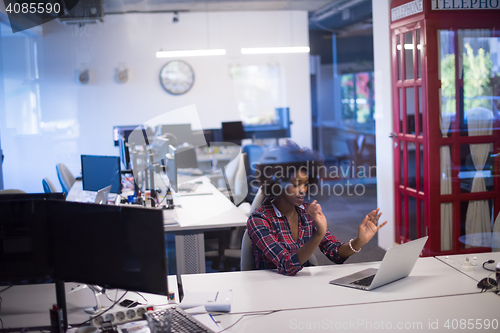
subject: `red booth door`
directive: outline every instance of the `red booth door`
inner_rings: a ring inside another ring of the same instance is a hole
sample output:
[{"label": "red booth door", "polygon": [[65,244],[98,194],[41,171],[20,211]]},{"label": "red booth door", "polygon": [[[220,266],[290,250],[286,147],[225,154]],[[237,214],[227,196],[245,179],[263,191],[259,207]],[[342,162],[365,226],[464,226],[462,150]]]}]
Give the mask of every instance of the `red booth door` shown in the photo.
[{"label": "red booth door", "polygon": [[427,235],[428,231],[424,222],[425,199],[424,178],[424,166],[426,161],[424,147],[427,130],[425,121],[426,117],[425,100],[425,66],[423,57],[424,33],[423,20],[409,25],[392,30],[392,47],[393,101],[393,134],[392,132],[395,168],[395,224],[395,242],[401,243]]}]

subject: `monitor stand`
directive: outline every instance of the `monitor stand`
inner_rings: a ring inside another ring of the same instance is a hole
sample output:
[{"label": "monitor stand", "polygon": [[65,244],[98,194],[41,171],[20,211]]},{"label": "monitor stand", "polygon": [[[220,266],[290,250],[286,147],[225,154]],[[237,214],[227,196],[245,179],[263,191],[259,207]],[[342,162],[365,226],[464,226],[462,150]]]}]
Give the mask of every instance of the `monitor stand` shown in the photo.
[{"label": "monitor stand", "polygon": [[62,310],[63,316],[64,333],[65,332],[66,332],[68,328],[67,311],[66,305],[65,290],[65,285],[64,281],[56,279],[55,281],[56,295],[56,299],[58,308]]}]

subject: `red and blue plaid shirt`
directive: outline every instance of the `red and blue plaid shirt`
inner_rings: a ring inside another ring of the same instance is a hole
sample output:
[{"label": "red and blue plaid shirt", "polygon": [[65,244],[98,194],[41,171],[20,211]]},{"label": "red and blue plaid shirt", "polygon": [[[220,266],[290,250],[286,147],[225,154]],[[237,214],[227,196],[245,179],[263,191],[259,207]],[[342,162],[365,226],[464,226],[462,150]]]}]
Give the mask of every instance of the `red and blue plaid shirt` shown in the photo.
[{"label": "red and blue plaid shirt", "polygon": [[[271,199],[266,198],[261,205],[249,218],[247,222],[248,233],[250,237],[257,269],[273,269],[277,268],[279,272],[285,275],[294,275],[301,270],[303,266],[308,266],[308,261],[303,265],[300,264],[296,251],[306,243],[316,230],[312,217],[307,212],[308,202],[296,208],[299,218],[299,228],[297,241],[294,240],[292,234],[287,218],[272,204]],[[343,244],[327,231],[319,246],[322,252],[332,261],[339,264],[343,263],[346,259],[339,256],[338,249]]]}]

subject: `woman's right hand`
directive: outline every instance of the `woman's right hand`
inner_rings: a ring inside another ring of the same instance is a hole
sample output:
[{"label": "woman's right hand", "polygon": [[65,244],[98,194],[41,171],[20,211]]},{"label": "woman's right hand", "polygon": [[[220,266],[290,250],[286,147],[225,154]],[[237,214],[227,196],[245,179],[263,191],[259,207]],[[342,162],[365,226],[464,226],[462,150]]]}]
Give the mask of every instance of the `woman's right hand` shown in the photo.
[{"label": "woman's right hand", "polygon": [[326,234],[327,228],[327,221],[325,216],[322,211],[322,209],[319,203],[318,204],[316,200],[314,200],[309,206],[307,210],[308,214],[312,217],[317,230],[320,234],[320,235],[324,236]]}]

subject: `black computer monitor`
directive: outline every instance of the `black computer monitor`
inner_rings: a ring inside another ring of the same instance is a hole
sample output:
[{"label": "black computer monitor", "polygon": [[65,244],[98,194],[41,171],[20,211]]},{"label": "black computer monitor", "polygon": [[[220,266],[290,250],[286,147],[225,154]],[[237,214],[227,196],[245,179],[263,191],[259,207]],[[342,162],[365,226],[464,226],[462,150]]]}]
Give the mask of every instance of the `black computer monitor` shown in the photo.
[{"label": "black computer monitor", "polygon": [[24,198],[14,198],[10,195],[0,195],[0,285],[33,284],[52,282],[53,272],[53,262],[50,250],[50,244],[48,223],[46,215],[46,201],[40,197],[31,199],[24,195],[20,195]]},{"label": "black computer monitor", "polygon": [[159,128],[157,130],[157,134],[163,135],[168,137],[172,142],[174,146],[180,145],[186,143],[192,144],[192,135],[191,124],[177,124],[173,125],[159,125]]},{"label": "black computer monitor", "polygon": [[120,158],[117,156],[81,155],[82,178],[83,186],[83,190],[90,191],[97,191],[112,184],[111,193],[120,193],[121,187],[120,164]]},{"label": "black computer monitor", "polygon": [[33,199],[40,200],[46,199],[57,200],[65,200],[66,196],[64,192],[58,192],[54,193],[17,193],[1,194],[0,197],[0,201],[24,200],[35,200]]},{"label": "black computer monitor", "polygon": [[242,121],[237,121],[233,122],[222,122],[222,140],[225,142],[229,142],[237,144],[241,144],[241,140],[246,138],[245,137],[245,132]]},{"label": "black computer monitor", "polygon": [[51,201],[47,208],[47,214],[51,229],[50,234],[53,241],[54,277],[61,280],[91,284],[95,284],[107,288],[117,288],[134,291],[138,291],[168,295],[165,239],[163,224],[163,214],[161,210],[142,208],[130,206],[109,206],[71,202]]}]

